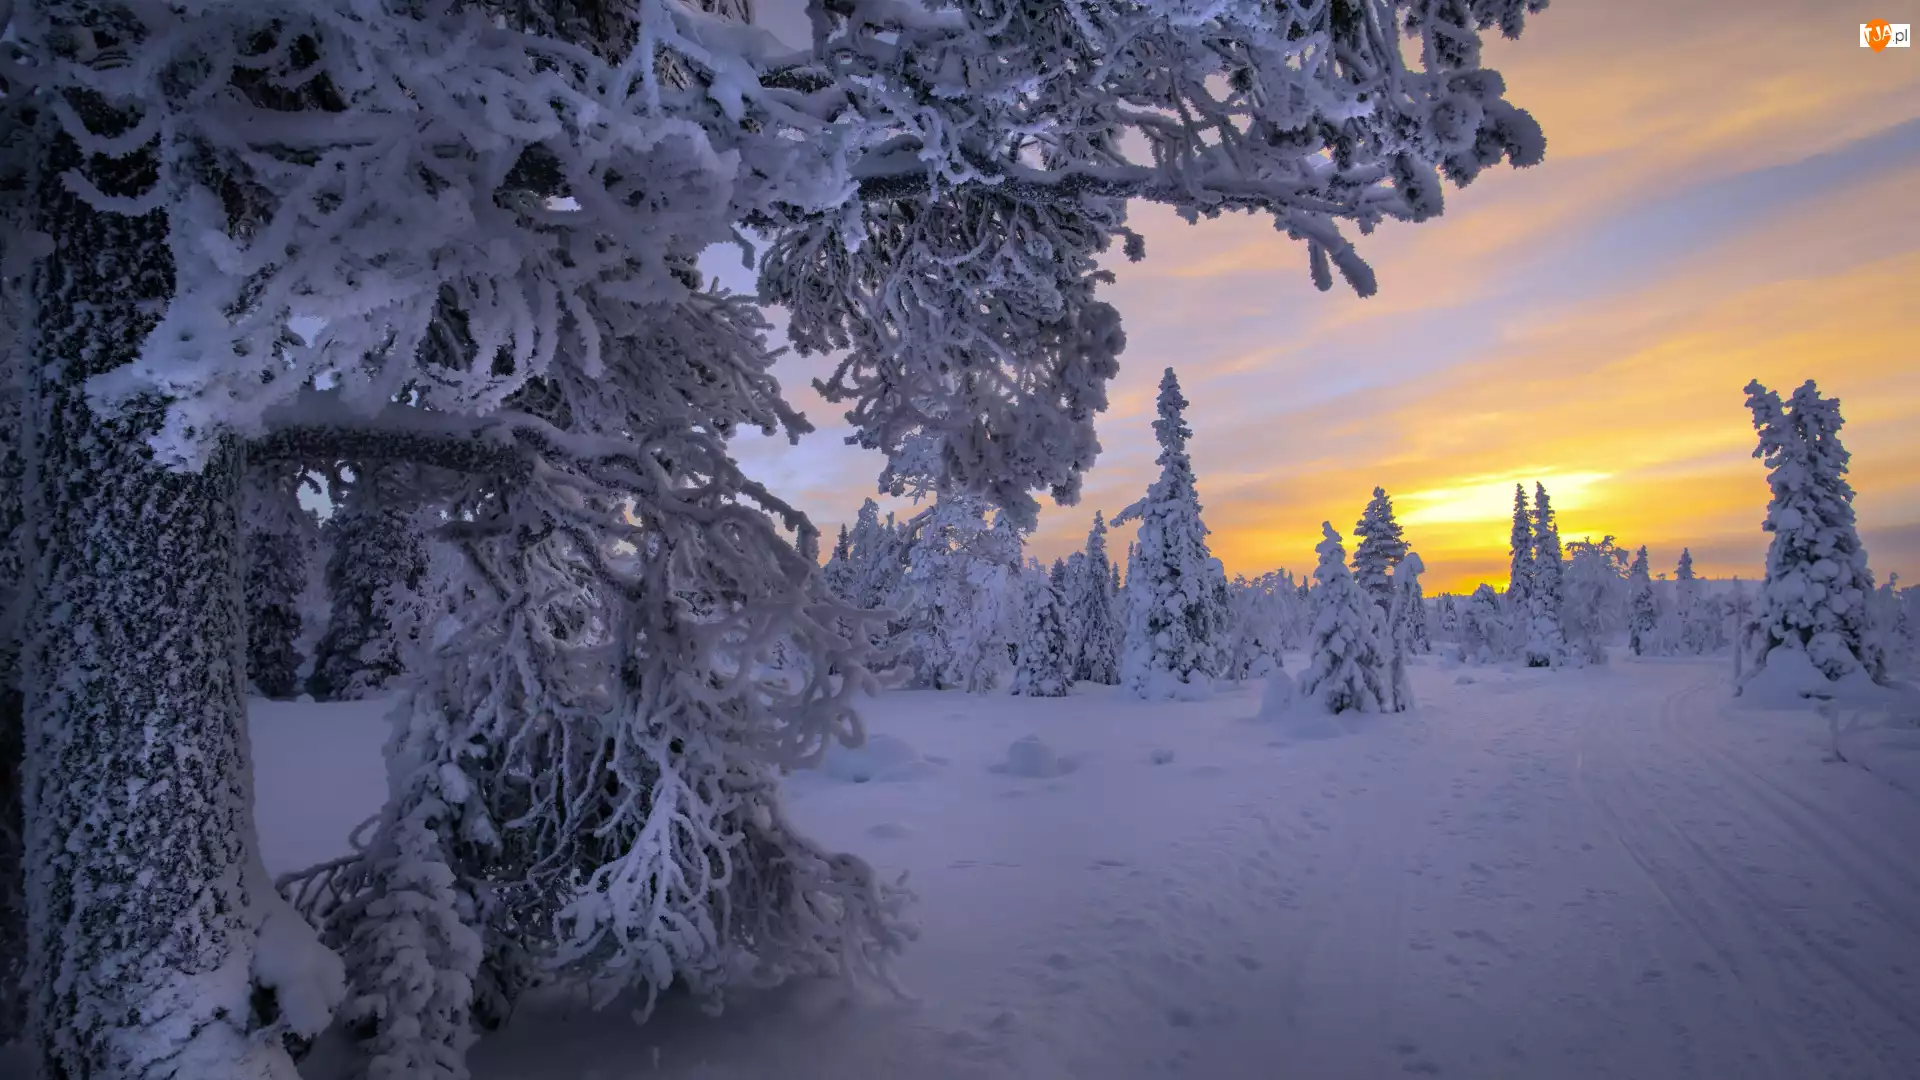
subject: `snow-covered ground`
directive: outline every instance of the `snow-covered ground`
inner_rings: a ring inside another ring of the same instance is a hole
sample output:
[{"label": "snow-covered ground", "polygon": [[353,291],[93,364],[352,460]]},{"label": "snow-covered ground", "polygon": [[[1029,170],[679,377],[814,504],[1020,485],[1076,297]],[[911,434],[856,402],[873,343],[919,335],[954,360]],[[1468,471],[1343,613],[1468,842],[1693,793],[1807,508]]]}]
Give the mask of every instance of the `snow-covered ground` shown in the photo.
[{"label": "snow-covered ground", "polygon": [[[476,1052],[480,1080],[1098,1078],[1631,1077],[1916,1077],[1920,1063],[1920,728],[1853,732],[1834,762],[1826,723],[1811,714],[1730,709],[1725,661],[1634,663],[1572,673],[1417,667],[1418,712],[1362,718],[1332,731],[1258,718],[1257,683],[1204,703],[1144,704],[1091,685],[1064,701],[898,692],[872,707],[873,745],[792,782],[794,815],[826,840],[911,877],[923,936],[899,967],[914,1001],[851,999],[837,986],[803,985],[737,1001],[718,1019],[672,1005],[641,1029],[618,1008],[596,1014],[556,1001],[531,1004]],[[380,797],[379,707],[259,705],[255,719],[262,833],[276,871],[327,857]]]}]

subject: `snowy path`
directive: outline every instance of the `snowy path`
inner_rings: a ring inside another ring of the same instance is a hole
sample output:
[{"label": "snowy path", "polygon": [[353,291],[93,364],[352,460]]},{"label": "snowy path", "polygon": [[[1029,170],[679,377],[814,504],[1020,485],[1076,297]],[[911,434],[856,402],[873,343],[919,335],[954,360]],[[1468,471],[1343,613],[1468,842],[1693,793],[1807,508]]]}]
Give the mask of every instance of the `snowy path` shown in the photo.
[{"label": "snowy path", "polygon": [[[796,788],[795,815],[826,839],[913,874],[925,936],[901,966],[917,1003],[847,1002],[836,988],[798,987],[743,1003],[714,1021],[681,1009],[638,1031],[615,1016],[527,1012],[479,1048],[479,1080],[683,1080],[1187,1076],[1216,1080],[1337,1077],[1912,1078],[1920,1072],[1920,788],[1904,790],[1886,774],[1822,760],[1825,735],[1809,717],[1728,712],[1725,666],[1714,664],[1629,664],[1574,674],[1476,672],[1472,686],[1433,668],[1418,671],[1423,708],[1414,715],[1365,719],[1350,736],[1293,743],[1253,714],[1257,690],[1198,705],[1139,705],[1096,690],[1062,703],[919,694],[889,698],[874,725],[926,757],[861,785],[810,778]],[[1020,779],[986,769],[1013,739],[1032,731],[1080,762],[1057,780]]]}]

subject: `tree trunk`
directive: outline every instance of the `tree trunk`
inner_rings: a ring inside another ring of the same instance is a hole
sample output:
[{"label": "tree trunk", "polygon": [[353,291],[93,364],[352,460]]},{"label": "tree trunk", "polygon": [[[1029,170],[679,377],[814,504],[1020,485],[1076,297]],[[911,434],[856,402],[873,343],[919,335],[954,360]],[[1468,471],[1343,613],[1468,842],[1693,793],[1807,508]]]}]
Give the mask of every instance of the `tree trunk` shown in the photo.
[{"label": "tree trunk", "polygon": [[[170,471],[154,460],[145,442],[159,427],[163,403],[149,400],[110,418],[88,407],[86,381],[134,360],[174,285],[163,217],[103,214],[68,193],[58,175],[84,162],[72,139],[53,139],[37,196],[38,227],[57,242],[35,278],[36,337],[27,411],[31,434],[27,509],[37,548],[23,654],[25,874],[29,940],[29,1034],[47,1080],[257,1080],[296,1077],[290,1058],[272,1035],[275,995],[254,988],[258,928],[273,901],[254,836],[242,676],[244,635],[237,508],[240,454],[230,446],[196,474]],[[151,152],[84,163],[96,185],[111,195],[133,195],[153,181]],[[95,132],[124,131],[127,122],[94,99],[73,102]]]}]

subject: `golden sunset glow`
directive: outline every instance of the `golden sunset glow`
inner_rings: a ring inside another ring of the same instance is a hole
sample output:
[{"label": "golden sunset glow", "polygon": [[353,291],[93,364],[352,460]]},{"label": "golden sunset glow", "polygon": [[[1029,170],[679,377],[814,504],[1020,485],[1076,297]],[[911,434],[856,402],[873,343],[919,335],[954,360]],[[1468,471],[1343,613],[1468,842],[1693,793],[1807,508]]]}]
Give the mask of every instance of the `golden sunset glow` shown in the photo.
[{"label": "golden sunset glow", "polygon": [[[1523,40],[1490,45],[1487,60],[1548,131],[1548,161],[1532,170],[1495,169],[1464,190],[1448,188],[1444,217],[1356,238],[1382,285],[1373,299],[1311,289],[1304,250],[1255,217],[1231,216],[1190,226],[1156,207],[1136,207],[1132,220],[1149,241],[1145,263],[1109,260],[1119,279],[1107,294],[1125,316],[1129,346],[1099,430],[1105,450],[1077,507],[1047,509],[1030,551],[1048,559],[1079,547],[1095,507],[1111,513],[1137,499],[1154,476],[1153,392],[1163,367],[1175,366],[1190,402],[1194,460],[1214,550],[1231,572],[1310,571],[1321,520],[1348,534],[1376,484],[1391,492],[1410,543],[1424,556],[1429,593],[1505,582],[1513,484],[1546,483],[1568,540],[1612,534],[1624,545],[1648,544],[1655,570],[1670,570],[1685,545],[1708,576],[1759,575],[1767,537],[1758,528],[1768,497],[1741,388],[1754,377],[1784,392],[1810,377],[1842,400],[1862,532],[1876,576],[1920,574],[1920,253],[1920,52],[1860,49],[1857,24],[1887,12],[1863,4],[1754,0],[1729,19],[1724,5],[1584,0],[1555,5],[1529,23]],[[797,450],[755,457],[754,469],[788,471],[825,527],[850,519],[879,468],[872,455],[836,446],[835,412],[815,403],[808,412],[827,429]],[[801,385],[815,370],[795,362],[786,385]]]}]

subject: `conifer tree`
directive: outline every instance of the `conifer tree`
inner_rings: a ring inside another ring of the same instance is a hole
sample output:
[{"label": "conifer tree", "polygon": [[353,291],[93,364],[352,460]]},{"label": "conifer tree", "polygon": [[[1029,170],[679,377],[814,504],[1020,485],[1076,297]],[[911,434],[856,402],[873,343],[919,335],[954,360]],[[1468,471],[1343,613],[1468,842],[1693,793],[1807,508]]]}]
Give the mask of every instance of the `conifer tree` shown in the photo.
[{"label": "conifer tree", "polygon": [[1534,555],[1534,537],[1527,497],[1523,485],[1516,484],[1510,543],[1510,575],[1505,597],[1508,611],[1519,613],[1516,617],[1524,622],[1530,612],[1528,599]]},{"label": "conifer tree", "polygon": [[1187,445],[1191,432],[1182,415],[1187,404],[1172,368],[1167,368],[1161,381],[1155,431],[1161,450],[1158,461],[1162,471],[1145,498],[1115,522],[1138,518],[1140,523],[1126,588],[1130,591],[1123,678],[1132,692],[1146,699],[1204,694],[1216,672],[1225,629],[1224,575],[1210,553]]},{"label": "conifer tree", "polygon": [[1469,598],[1462,613],[1459,632],[1462,660],[1476,663],[1488,663],[1507,654],[1514,627],[1509,613],[1503,611],[1501,599],[1490,584],[1482,583]]},{"label": "conifer tree", "polygon": [[853,588],[855,569],[853,564],[852,537],[848,526],[841,524],[831,554],[823,569],[823,582],[835,598],[851,603],[853,599]]},{"label": "conifer tree", "polygon": [[1861,672],[1877,682],[1885,678],[1884,655],[1874,637],[1866,611],[1873,584],[1856,526],[1852,488],[1846,477],[1850,456],[1838,437],[1843,423],[1838,400],[1822,396],[1811,379],[1798,388],[1784,405],[1778,395],[1755,380],[1745,387],[1759,441],[1754,455],[1766,464],[1772,497],[1762,528],[1772,535],[1761,593],[1759,627],[1745,641],[1738,692],[1788,651],[1803,653],[1813,669],[1830,681]]},{"label": "conifer tree", "polygon": [[1384,611],[1394,602],[1391,573],[1408,551],[1401,527],[1395,519],[1391,500],[1383,488],[1376,487],[1363,515],[1354,528],[1354,534],[1361,538],[1356,545],[1353,557],[1353,572],[1358,583]]},{"label": "conifer tree", "polygon": [[1394,706],[1387,661],[1376,635],[1376,622],[1384,622],[1375,605],[1349,574],[1340,535],[1325,521],[1313,591],[1314,619],[1307,665],[1298,687],[1302,699],[1317,699],[1331,714],[1352,710],[1367,712],[1388,711]]},{"label": "conifer tree", "polygon": [[301,477],[290,469],[254,469],[246,478],[242,516],[246,549],[247,678],[255,693],[270,698],[291,698],[299,692],[305,594],[308,586],[309,564],[320,549],[318,520],[297,501]]},{"label": "conifer tree", "polygon": [[324,529],[330,551],[326,579],[331,617],[317,648],[308,690],[318,701],[361,698],[379,691],[403,671],[403,644],[395,637],[395,605],[419,587],[427,558],[415,519],[417,501],[407,490],[411,479],[406,469],[369,466],[357,472],[340,495]]},{"label": "conifer tree", "polygon": [[1074,678],[1110,686],[1119,682],[1119,663],[1125,628],[1118,609],[1118,567],[1110,562],[1106,544],[1107,527],[1101,512],[1096,510],[1084,552],[1077,554],[1069,564],[1067,604],[1073,637],[1070,650],[1075,662]]},{"label": "conifer tree", "polygon": [[[760,300],[704,287],[698,254],[749,230],[765,238],[759,295],[789,311],[792,343],[841,358],[821,394],[848,411],[858,442],[895,457],[907,432],[936,427],[953,451],[938,479],[1031,518],[1034,490],[1075,495],[1124,338],[1117,311],[1094,297],[1111,244],[1142,254],[1124,222],[1128,199],[1153,199],[1182,213],[1261,212],[1299,241],[1314,283],[1374,293],[1373,274],[1344,232],[1439,215],[1442,185],[1543,158],[1544,135],[1480,61],[1483,28],[1516,35],[1540,0],[1476,0],[1471,18],[1417,4],[1363,27],[1350,6],[1206,5],[1185,10],[1094,0],[1059,18],[1058,6],[813,2],[811,41],[796,53],[750,25],[748,0],[476,0],[472,2],[23,0],[8,4],[6,127],[0,207],[9,247],[33,300],[26,346],[31,524],[39,558],[22,636],[23,754],[35,772],[24,814],[32,922],[33,1052],[46,1076],[283,1080],[295,1071],[281,1043],[325,1028],[332,1001],[275,981],[290,950],[256,847],[245,731],[240,471],[272,459],[318,468],[371,455],[444,473],[457,501],[526,546],[564,531],[594,567],[629,639],[620,663],[540,669],[545,696],[593,714],[571,729],[519,711],[521,685],[475,701],[481,676],[515,677],[506,655],[436,702],[465,763],[511,762],[467,802],[505,808],[522,776],[554,777],[553,758],[607,741],[672,765],[587,760],[587,787],[542,789],[567,815],[486,818],[519,836],[506,872],[559,865],[546,896],[597,950],[599,984],[724,982],[710,959],[754,960],[753,973],[863,969],[898,938],[864,922],[859,860],[823,852],[787,829],[766,773],[859,734],[841,683],[809,682],[803,695],[754,681],[760,643],[794,639],[856,680],[865,643],[836,638],[841,607],[820,601],[817,535],[801,513],[743,475],[728,450],[734,431],[805,432],[775,379]],[[480,819],[382,818],[384,852],[471,842]],[[599,838],[559,853],[527,850],[579,826],[582,799]],[[465,887],[497,864],[445,858]],[[457,1049],[403,1058],[461,1073]],[[488,542],[463,515],[447,523],[463,544]],[[659,816],[644,830],[618,824],[643,809]],[[1150,161],[1113,149],[1145,136]],[[546,407],[520,396],[545,381]]]},{"label": "conifer tree", "polygon": [[1647,549],[1643,544],[1637,551],[1629,570],[1630,600],[1631,607],[1628,625],[1628,646],[1635,656],[1646,655],[1655,651],[1655,637],[1659,624],[1659,610],[1649,572]]},{"label": "conifer tree", "polygon": [[1408,662],[1411,655],[1428,651],[1425,606],[1419,578],[1425,567],[1417,553],[1408,550],[1393,572],[1391,581],[1393,602],[1386,614],[1389,658],[1386,682],[1389,691],[1386,705],[1389,711],[1406,711],[1414,705]]},{"label": "conifer tree", "polygon": [[[1052,574],[1035,567],[1022,574],[1025,596],[1024,631],[1019,647],[1018,663],[1012,686],[1012,694],[1033,697],[1060,697],[1067,695],[1071,679],[1070,662],[1067,653],[1068,639],[1062,615],[1063,598]],[[1064,578],[1064,564],[1056,563],[1061,573]]]},{"label": "conifer tree", "polygon": [[1557,526],[1547,493],[1542,484],[1536,484],[1535,501],[1531,526],[1532,552],[1528,573],[1527,593],[1530,611],[1525,661],[1531,667],[1549,667],[1564,663],[1568,657],[1561,621],[1563,557]]},{"label": "conifer tree", "polygon": [[1417,553],[1408,550],[1396,567],[1390,581],[1394,599],[1394,632],[1404,644],[1408,655],[1426,655],[1432,651],[1426,602],[1421,588],[1420,577],[1425,568]]}]

